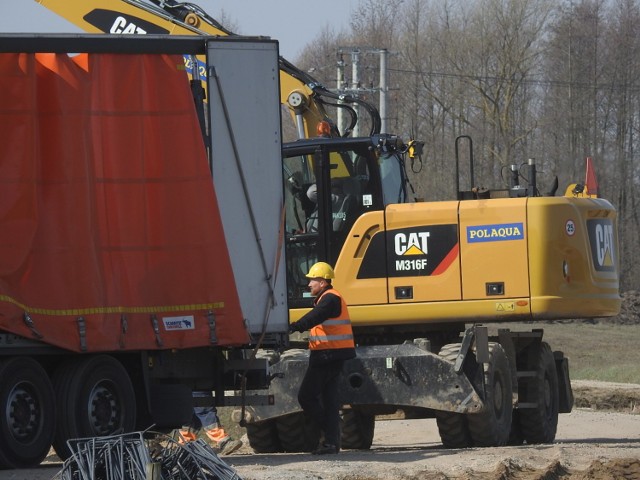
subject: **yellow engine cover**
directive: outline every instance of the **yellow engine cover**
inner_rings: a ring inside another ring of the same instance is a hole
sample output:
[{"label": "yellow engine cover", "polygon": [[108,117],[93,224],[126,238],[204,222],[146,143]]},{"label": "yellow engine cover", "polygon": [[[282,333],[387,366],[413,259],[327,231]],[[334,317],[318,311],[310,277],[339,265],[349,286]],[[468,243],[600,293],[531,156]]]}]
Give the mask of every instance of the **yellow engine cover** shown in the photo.
[{"label": "yellow engine cover", "polygon": [[596,198],[556,197],[524,197],[389,205],[384,212],[366,213],[354,224],[335,267],[336,275],[335,284],[347,301],[352,320],[357,325],[381,325],[409,323],[476,322],[518,320],[599,317],[616,315],[620,309],[616,211],[608,201]]}]

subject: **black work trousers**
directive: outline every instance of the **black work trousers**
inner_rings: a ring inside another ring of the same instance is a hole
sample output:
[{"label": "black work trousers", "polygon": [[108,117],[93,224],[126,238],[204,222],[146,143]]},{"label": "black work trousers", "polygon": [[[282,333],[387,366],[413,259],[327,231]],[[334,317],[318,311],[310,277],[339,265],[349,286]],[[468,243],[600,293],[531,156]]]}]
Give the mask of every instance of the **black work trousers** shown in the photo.
[{"label": "black work trousers", "polygon": [[309,365],[301,384],[298,394],[298,400],[306,416],[316,423],[319,428],[324,432],[325,443],[340,447],[340,429],[339,425],[340,419],[339,414],[340,406],[338,388],[338,378],[342,370],[343,360],[317,365]]}]

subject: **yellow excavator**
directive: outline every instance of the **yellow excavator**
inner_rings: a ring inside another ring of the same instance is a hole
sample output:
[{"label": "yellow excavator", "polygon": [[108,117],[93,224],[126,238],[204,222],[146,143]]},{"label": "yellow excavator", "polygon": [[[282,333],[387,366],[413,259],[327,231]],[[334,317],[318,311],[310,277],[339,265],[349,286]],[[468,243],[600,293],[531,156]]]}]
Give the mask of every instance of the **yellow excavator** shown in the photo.
[{"label": "yellow excavator", "polygon": [[[138,34],[201,35],[226,36],[236,35],[226,29],[197,5],[190,3],[183,3],[172,0],[73,0],[69,1],[55,0],[35,0],[40,4],[76,25],[89,33],[107,33],[119,35]],[[356,97],[336,94],[323,86],[307,73],[299,69],[285,59],[279,58],[281,94],[281,103],[289,108],[294,120],[298,138],[316,137],[319,124],[329,125],[331,136],[348,135],[357,122],[357,116],[352,104],[358,104],[371,115],[371,133],[378,133],[380,129],[380,118],[376,109]],[[338,132],[335,124],[325,111],[325,105],[331,105],[345,110],[351,120],[344,132]],[[192,72],[194,64],[198,63],[197,75],[205,75],[202,71],[202,61],[186,58],[187,67]]]},{"label": "yellow excavator", "polygon": [[[370,448],[377,415],[403,411],[405,418],[435,418],[444,446],[456,448],[554,441],[559,413],[571,412],[573,402],[567,358],[543,340],[543,330],[511,331],[508,322],[614,316],[620,310],[617,213],[609,201],[599,198],[591,161],[584,177],[556,196],[557,185],[546,192],[538,185],[534,160],[506,166],[505,180],[495,188],[478,187],[474,179],[473,147],[469,136],[456,138],[456,155],[450,164],[457,198],[439,202],[417,202],[410,199],[405,163],[419,145],[388,134],[380,134],[374,108],[370,136],[350,139],[348,132],[338,132],[324,111],[324,104],[344,99],[315,83],[309,76],[281,58],[281,102],[291,107],[299,127],[299,140],[282,145],[286,216],[285,254],[290,321],[299,319],[311,306],[305,274],[318,259],[335,265],[335,284],[348,303],[359,356],[346,364],[340,390],[343,404],[342,448]],[[137,0],[36,0],[89,32],[231,35],[195,5],[168,0],[148,3]],[[317,445],[317,433],[308,431],[295,396],[308,355],[303,348],[262,352],[269,358],[273,404],[243,408],[237,418],[246,426],[251,446],[256,452],[307,451]],[[468,142],[468,185],[461,185],[459,143]],[[322,121],[329,121],[328,136],[313,137]],[[495,332],[486,323],[505,325]]]}]

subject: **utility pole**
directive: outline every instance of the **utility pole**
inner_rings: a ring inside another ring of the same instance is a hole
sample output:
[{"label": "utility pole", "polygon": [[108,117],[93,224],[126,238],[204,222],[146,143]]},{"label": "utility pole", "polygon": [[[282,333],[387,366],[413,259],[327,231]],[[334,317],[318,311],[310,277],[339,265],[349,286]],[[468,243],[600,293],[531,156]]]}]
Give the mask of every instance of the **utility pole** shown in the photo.
[{"label": "utility pole", "polygon": [[[376,48],[358,47],[342,47],[338,49],[337,74],[337,90],[340,95],[348,94],[355,97],[360,97],[364,92],[379,91],[379,106],[378,110],[381,118],[381,133],[385,133],[387,129],[388,79],[388,68],[387,64],[388,54],[388,50]],[[371,89],[362,88],[360,84],[360,78],[359,74],[360,64],[360,53],[364,51],[366,53],[373,53],[379,55],[379,87]],[[347,51],[351,53],[352,69],[352,75],[350,87],[347,87],[344,74],[345,65],[343,55]],[[344,133],[345,125],[345,117],[342,109],[338,109],[337,116],[338,128],[341,133]],[[357,122],[352,133],[354,137],[359,135],[359,122]],[[359,108],[358,104],[350,104],[358,116]]]},{"label": "utility pole", "polygon": [[[343,57],[343,54],[340,50],[338,54],[337,69],[337,73],[336,86],[338,93],[342,92],[345,86],[344,73],[344,69],[345,65]],[[343,108],[337,108],[337,126],[339,131],[342,136],[345,130],[345,126],[344,113]],[[344,103],[340,100],[338,100],[338,104]]]},{"label": "utility pole", "polygon": [[[357,96],[360,89],[359,80],[359,58],[360,50],[356,48],[352,50],[351,54],[352,58],[352,90],[355,94]],[[354,138],[359,136],[359,123],[358,121],[354,127],[353,134]],[[357,115],[359,116],[359,108],[358,104],[354,104],[353,107],[355,110]]]},{"label": "utility pole", "polygon": [[385,49],[380,49],[380,74],[379,72],[380,79],[379,87],[380,91],[379,96],[379,111],[381,119],[381,133],[387,133],[387,92],[388,94],[387,79],[388,74],[387,65],[387,57],[388,51]]}]

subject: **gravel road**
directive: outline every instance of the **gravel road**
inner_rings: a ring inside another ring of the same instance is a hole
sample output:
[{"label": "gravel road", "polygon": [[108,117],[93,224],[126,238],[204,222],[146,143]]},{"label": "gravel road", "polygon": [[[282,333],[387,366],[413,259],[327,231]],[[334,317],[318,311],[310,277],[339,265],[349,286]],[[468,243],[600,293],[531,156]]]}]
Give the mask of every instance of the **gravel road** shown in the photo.
[{"label": "gravel road", "polygon": [[[554,444],[511,447],[453,450],[442,449],[434,420],[392,420],[378,421],[372,449],[368,451],[345,451],[336,456],[319,457],[308,454],[273,454],[255,455],[245,446],[235,454],[223,458],[245,480],[378,480],[387,479],[420,480],[433,479],[444,480],[507,479],[530,480],[543,478],[604,480],[613,478],[640,479],[640,414],[634,413],[633,404],[627,413],[599,411],[583,408],[576,409],[570,414],[561,415],[556,440]],[[53,458],[36,469],[0,472],[0,480],[39,480],[50,479],[61,469],[61,463]],[[640,392],[640,386],[621,386],[622,390],[636,389]],[[604,386],[609,390],[615,390],[614,386]]]}]

